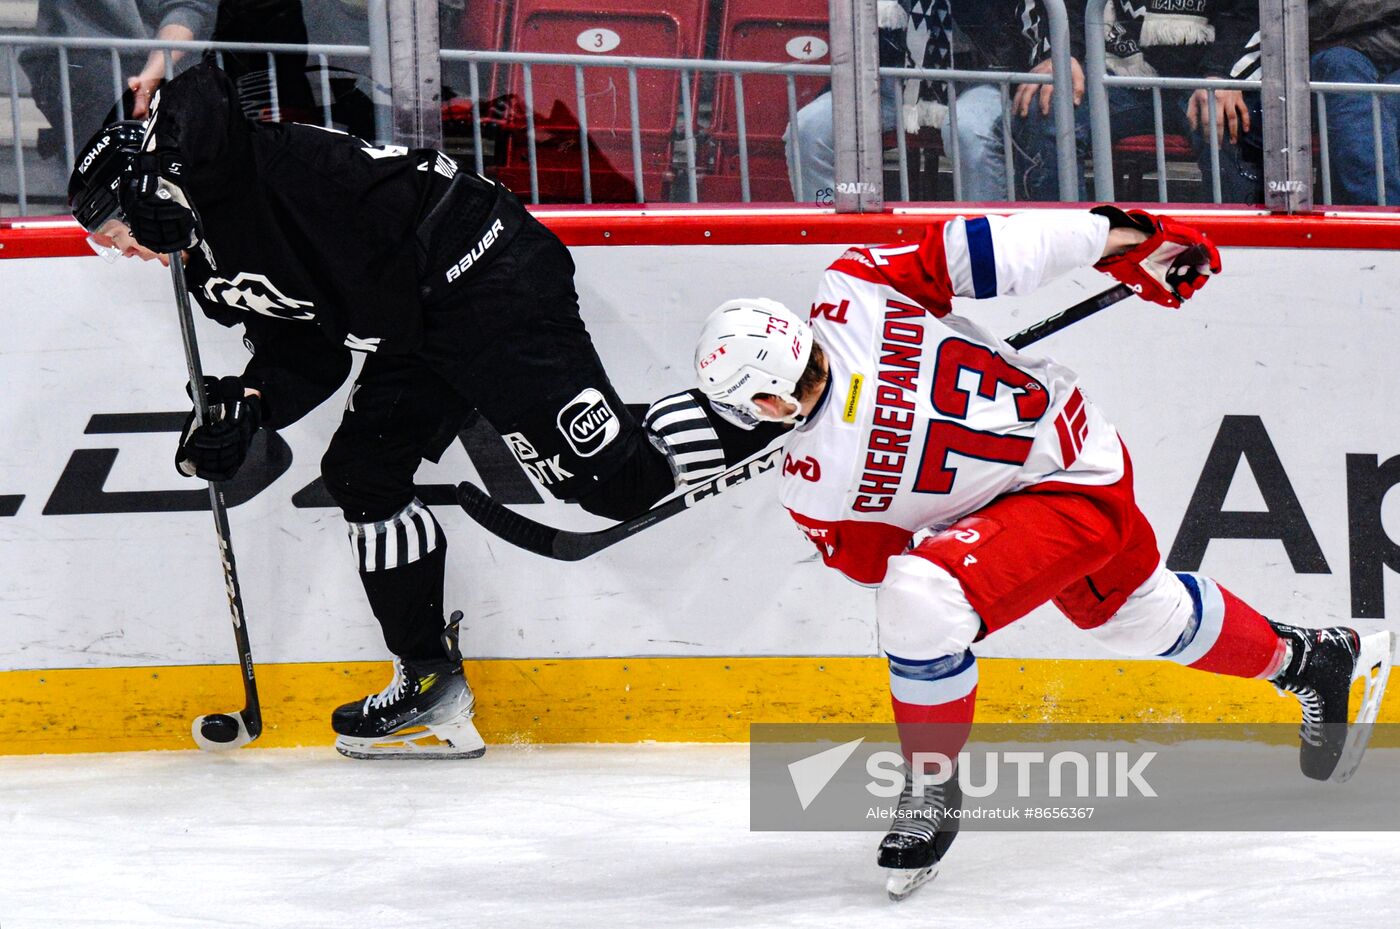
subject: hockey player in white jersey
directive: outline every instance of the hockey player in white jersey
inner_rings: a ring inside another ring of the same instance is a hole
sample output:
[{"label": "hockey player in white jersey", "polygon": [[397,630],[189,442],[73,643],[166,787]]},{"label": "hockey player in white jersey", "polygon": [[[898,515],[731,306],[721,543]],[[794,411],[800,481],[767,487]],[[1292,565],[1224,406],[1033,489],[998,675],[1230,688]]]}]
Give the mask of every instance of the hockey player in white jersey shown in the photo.
[{"label": "hockey player in white jersey", "polygon": [[[771,300],[743,299],[724,304],[708,319],[696,352],[696,371],[707,396],[757,418],[797,423],[786,439],[780,500],[829,565],[859,583],[876,587],[879,641],[888,658],[893,709],[904,752],[936,751],[955,759],[973,719],[978,673],[971,645],[1049,600],[1102,645],[1129,656],[1162,658],[1208,672],[1267,680],[1302,703],[1301,768],[1308,777],[1345,779],[1359,763],[1369,725],[1349,725],[1349,687],[1358,676],[1367,682],[1355,724],[1374,721],[1391,661],[1391,633],[1361,637],[1351,628],[1310,629],[1270,621],[1210,577],[1165,570],[1152,528],[1134,502],[1132,460],[1114,427],[1076,385],[1076,373],[1052,360],[1017,350],[953,309],[953,299],[1028,293],[1063,273],[1091,265],[1130,285],[1143,299],[1176,308],[1221,269],[1217,250],[1200,232],[1165,218],[1104,205],[1088,212],[1041,212],[955,219],[932,225],[918,244],[849,249],[827,269],[807,320]],[[930,878],[956,833],[957,778],[915,794],[907,777],[899,816],[878,850],[892,896],[902,897]],[[939,744],[919,743],[932,730]]]}]

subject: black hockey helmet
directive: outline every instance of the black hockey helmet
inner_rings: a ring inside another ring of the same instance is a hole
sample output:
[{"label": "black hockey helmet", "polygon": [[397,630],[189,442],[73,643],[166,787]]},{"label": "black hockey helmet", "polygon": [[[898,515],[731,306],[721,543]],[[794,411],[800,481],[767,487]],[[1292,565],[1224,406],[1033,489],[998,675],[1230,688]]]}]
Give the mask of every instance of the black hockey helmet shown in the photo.
[{"label": "black hockey helmet", "polygon": [[68,204],[73,215],[88,232],[94,233],[110,219],[121,214],[117,188],[123,173],[138,152],[145,133],[145,125],[142,121],[127,120],[114,123],[100,130],[81,148],[68,185]]}]

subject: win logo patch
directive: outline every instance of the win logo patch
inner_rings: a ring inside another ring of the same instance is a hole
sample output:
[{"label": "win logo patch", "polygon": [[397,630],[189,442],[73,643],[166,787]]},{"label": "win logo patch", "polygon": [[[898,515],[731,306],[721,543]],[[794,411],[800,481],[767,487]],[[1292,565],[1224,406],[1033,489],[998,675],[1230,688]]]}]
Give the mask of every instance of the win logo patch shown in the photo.
[{"label": "win logo patch", "polygon": [[589,388],[582,391],[559,411],[556,424],[573,450],[579,457],[590,457],[596,454],[620,434],[620,421],[598,389]]}]

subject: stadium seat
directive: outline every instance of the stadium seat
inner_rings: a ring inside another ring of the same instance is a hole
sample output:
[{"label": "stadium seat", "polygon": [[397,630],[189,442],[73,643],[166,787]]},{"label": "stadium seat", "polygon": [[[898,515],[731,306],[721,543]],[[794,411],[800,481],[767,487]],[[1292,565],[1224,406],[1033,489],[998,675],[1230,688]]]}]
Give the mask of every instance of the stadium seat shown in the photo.
[{"label": "stadium seat", "polygon": [[[461,18],[454,43],[443,42],[445,47],[482,51],[502,51],[508,49],[508,28],[515,3],[511,0],[493,0],[485,4],[472,4],[470,10]],[[478,64],[478,88],[482,100],[490,100],[498,95],[504,79],[503,69],[498,65]],[[465,84],[454,88],[460,96],[469,99],[469,85]]]},{"label": "stadium seat", "polygon": [[[516,0],[508,33],[510,50],[519,52],[692,59],[702,58],[708,0]],[[538,199],[542,202],[583,202],[584,196],[575,70],[572,66],[536,65],[532,67],[532,98],[536,132]],[[584,88],[588,133],[589,171],[593,202],[628,202],[635,199],[628,70],[617,68],[585,68]],[[680,103],[680,72],[642,68],[637,73],[638,107],[644,196],[651,200],[665,199],[672,172],[672,144]],[[505,83],[506,95],[501,116],[502,133],[496,149],[496,176],[526,199],[531,192],[523,67],[511,66]]]},{"label": "stadium seat", "polygon": [[[720,60],[828,64],[829,17],[827,0],[725,0],[720,19],[719,54]],[[743,78],[745,127],[747,138],[751,200],[756,201],[792,201],[783,135],[791,118],[786,75],[747,75]],[[709,135],[714,148],[713,168],[702,183],[702,199],[709,201],[736,201],[742,198],[739,132],[733,78],[722,76],[716,81],[714,113]],[[798,110],[829,86],[829,79],[819,76],[798,76],[795,81]]]},{"label": "stadium seat", "polygon": [[[1116,191],[1118,198],[1128,202],[1153,202],[1158,200],[1158,188],[1155,180],[1150,182],[1145,179],[1147,174],[1156,172],[1156,137],[1152,133],[1126,137],[1116,140],[1113,145],[1114,168],[1116,173],[1116,185],[1122,188]],[[1166,161],[1184,161],[1194,166],[1196,162],[1195,152],[1189,140],[1181,135],[1168,134],[1163,136],[1163,148]]]}]

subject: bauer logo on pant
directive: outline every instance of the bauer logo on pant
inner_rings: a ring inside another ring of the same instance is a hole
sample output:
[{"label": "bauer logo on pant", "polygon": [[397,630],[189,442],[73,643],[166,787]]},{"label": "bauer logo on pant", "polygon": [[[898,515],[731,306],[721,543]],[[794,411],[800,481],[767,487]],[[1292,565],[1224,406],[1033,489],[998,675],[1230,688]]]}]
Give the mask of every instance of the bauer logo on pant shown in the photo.
[{"label": "bauer logo on pant", "polygon": [[598,389],[588,388],[581,392],[560,410],[557,419],[558,427],[575,453],[582,457],[592,457],[621,433],[620,421]]}]

